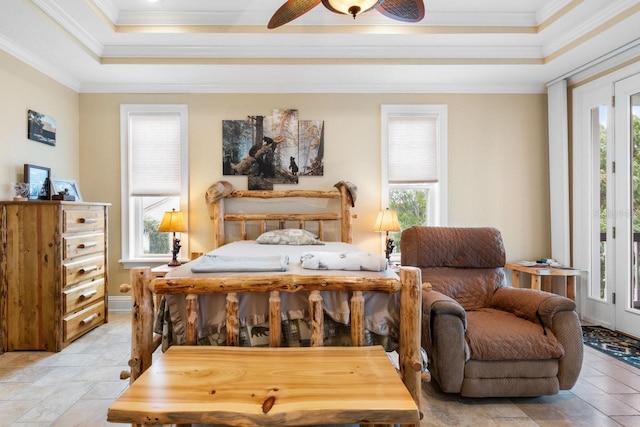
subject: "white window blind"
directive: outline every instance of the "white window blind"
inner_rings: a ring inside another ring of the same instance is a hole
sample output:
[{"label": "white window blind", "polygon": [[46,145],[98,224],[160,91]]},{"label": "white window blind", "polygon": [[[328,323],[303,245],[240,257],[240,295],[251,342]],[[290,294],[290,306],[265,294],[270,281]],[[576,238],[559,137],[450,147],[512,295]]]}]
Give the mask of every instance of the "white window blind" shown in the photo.
[{"label": "white window blind", "polygon": [[391,115],[388,119],[388,183],[415,183],[438,182],[438,121],[436,116],[416,115],[412,116],[408,115],[397,116]]},{"label": "white window blind", "polygon": [[130,196],[137,196],[179,196],[181,192],[181,143],[180,114],[130,114],[129,119],[130,161]]}]

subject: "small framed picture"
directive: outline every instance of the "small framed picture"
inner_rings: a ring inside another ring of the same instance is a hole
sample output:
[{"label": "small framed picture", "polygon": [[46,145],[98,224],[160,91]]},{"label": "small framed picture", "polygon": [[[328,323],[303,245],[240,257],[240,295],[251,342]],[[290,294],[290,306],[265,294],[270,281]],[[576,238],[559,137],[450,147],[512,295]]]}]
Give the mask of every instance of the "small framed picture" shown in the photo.
[{"label": "small framed picture", "polygon": [[75,201],[82,201],[82,197],[78,186],[75,180],[67,179],[53,179],[53,190],[54,194],[67,194],[73,196]]},{"label": "small framed picture", "polygon": [[29,200],[50,200],[51,196],[51,176],[50,168],[28,164],[24,164],[24,181],[29,184]]},{"label": "small framed picture", "polygon": [[54,146],[56,145],[56,133],[57,129],[56,120],[50,117],[32,110],[28,110],[28,138],[35,141]]}]

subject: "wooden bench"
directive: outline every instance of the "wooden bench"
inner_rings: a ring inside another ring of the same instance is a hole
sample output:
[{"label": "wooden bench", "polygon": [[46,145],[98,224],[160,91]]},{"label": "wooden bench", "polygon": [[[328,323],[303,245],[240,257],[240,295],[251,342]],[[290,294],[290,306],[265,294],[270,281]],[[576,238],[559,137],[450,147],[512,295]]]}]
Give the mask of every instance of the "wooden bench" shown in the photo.
[{"label": "wooden bench", "polygon": [[229,425],[290,426],[300,425],[366,423],[386,424],[395,423],[418,425],[420,416],[416,403],[404,385],[382,347],[245,348],[237,347],[174,346],[161,356],[109,408],[107,421],[138,424],[173,424],[208,423]]}]

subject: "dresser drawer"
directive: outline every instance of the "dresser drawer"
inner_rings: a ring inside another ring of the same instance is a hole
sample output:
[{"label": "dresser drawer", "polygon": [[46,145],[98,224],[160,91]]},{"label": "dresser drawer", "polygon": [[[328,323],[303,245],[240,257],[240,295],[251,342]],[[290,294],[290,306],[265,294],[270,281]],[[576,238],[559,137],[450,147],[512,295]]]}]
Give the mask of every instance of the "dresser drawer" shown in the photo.
[{"label": "dresser drawer", "polygon": [[64,211],[63,230],[64,233],[80,232],[84,231],[88,232],[93,231],[104,231],[104,209],[100,207],[93,207],[85,206],[83,207],[65,207]]},{"label": "dresser drawer", "polygon": [[97,278],[104,276],[105,264],[105,259],[103,254],[98,256],[83,258],[68,262],[63,262],[64,286],[66,288],[71,285]]},{"label": "dresser drawer", "polygon": [[68,289],[63,292],[63,311],[65,315],[72,312],[99,301],[103,300],[105,288],[104,285],[104,279],[101,278],[79,286]]},{"label": "dresser drawer", "polygon": [[63,339],[65,342],[73,339],[91,329],[104,323],[105,315],[105,304],[100,302],[74,314],[68,316],[63,319]]},{"label": "dresser drawer", "polygon": [[94,253],[103,253],[105,249],[105,244],[104,233],[94,233],[96,234],[91,234],[76,236],[68,236],[63,238],[63,259],[70,259]]}]

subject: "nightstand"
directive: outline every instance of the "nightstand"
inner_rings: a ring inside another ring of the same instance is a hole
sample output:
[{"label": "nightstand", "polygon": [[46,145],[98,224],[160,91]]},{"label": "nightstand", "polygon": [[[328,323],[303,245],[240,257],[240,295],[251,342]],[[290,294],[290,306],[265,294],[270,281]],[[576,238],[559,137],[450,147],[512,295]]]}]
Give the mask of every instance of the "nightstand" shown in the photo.
[{"label": "nightstand", "polygon": [[154,277],[158,278],[162,278],[163,277],[175,267],[169,266],[168,264],[164,264],[159,266],[158,266],[151,269],[151,273]]}]

